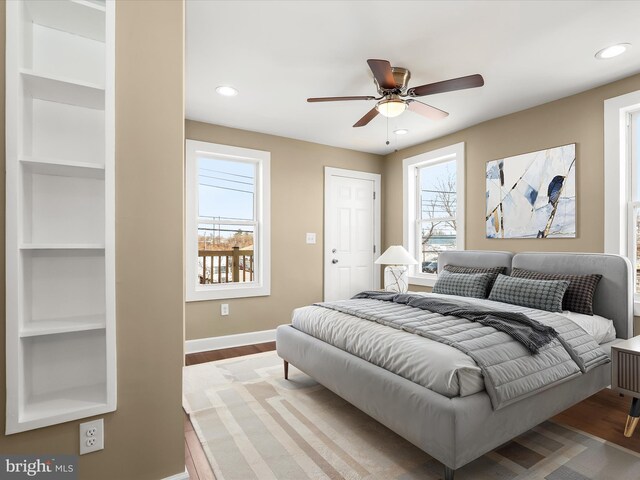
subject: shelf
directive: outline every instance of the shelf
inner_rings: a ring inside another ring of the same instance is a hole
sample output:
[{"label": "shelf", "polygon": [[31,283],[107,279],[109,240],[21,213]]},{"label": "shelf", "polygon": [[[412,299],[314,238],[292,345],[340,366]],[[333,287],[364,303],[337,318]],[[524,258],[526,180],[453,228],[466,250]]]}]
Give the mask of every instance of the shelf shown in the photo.
[{"label": "shelf", "polygon": [[105,6],[93,2],[78,0],[59,0],[55,1],[51,0],[44,1],[32,0],[25,0],[26,10],[33,23],[103,42],[105,41]]},{"label": "shelf", "polygon": [[24,377],[24,405],[20,414],[20,421],[29,421],[41,418],[54,417],[86,408],[94,408],[107,403],[106,380],[106,341],[105,328],[95,330],[71,332],[58,335],[43,335],[24,337],[20,340],[22,352],[22,370]]},{"label": "shelf", "polygon": [[79,245],[102,246],[104,242],[105,201],[104,196],[105,183],[102,179],[45,175],[31,173],[23,175],[23,196],[24,214],[22,245]]},{"label": "shelf", "polygon": [[106,324],[105,319],[105,315],[90,315],[83,316],[33,321],[24,326],[20,333],[21,338],[77,332],[104,329]]},{"label": "shelf", "polygon": [[20,423],[36,422],[44,419],[49,420],[44,425],[50,424],[52,418],[58,419],[58,423],[70,420],[98,414],[108,411],[108,405],[106,399],[106,389],[103,383],[90,386],[73,388],[56,392],[34,396],[27,401],[20,417]]},{"label": "shelf", "polygon": [[[22,403],[18,409],[17,422],[7,427],[9,432],[13,433],[102,413],[113,410],[113,401],[109,396],[107,387],[106,328],[65,332],[57,335],[44,333],[43,327],[38,335],[23,336],[20,340],[20,363],[18,367],[23,379],[21,389]],[[58,320],[59,329],[64,321],[68,323],[70,319]]]},{"label": "shelf", "polygon": [[27,170],[32,173],[46,175],[75,177],[104,179],[104,175],[105,169],[103,165],[93,163],[68,161],[45,158],[23,157],[20,161]]},{"label": "shelf", "polygon": [[103,110],[89,108],[28,97],[24,103],[24,131],[22,147],[23,157],[63,159],[70,162],[104,164],[105,154],[105,114]]},{"label": "shelf", "polygon": [[[105,250],[80,249],[26,249],[21,252],[23,306],[20,324],[29,331],[35,327],[48,329],[45,319],[64,319],[67,325],[73,320],[84,323],[102,323],[106,309],[105,270]],[[101,315],[99,321],[97,315]]]},{"label": "shelf", "polygon": [[105,91],[103,86],[56,76],[37,73],[31,70],[22,69],[20,73],[24,81],[26,91],[34,98],[88,108],[102,110],[104,109],[105,101]]},{"label": "shelf", "polygon": [[28,243],[20,246],[19,248],[22,250],[104,250],[106,245],[102,244],[81,244],[59,243]]}]

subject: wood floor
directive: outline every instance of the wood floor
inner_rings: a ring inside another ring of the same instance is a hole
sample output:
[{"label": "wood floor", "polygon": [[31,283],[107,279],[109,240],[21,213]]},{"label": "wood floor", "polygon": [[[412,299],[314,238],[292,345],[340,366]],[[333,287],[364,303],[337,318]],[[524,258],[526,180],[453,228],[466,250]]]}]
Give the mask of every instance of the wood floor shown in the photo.
[{"label": "wood floor", "polygon": [[241,356],[275,350],[275,342],[266,342],[268,343],[257,344],[218,350],[189,354],[185,356],[185,365],[192,365]]},{"label": "wood floor", "polygon": [[623,397],[609,389],[605,389],[554,417],[555,420],[616,444],[640,453],[640,429],[637,429],[631,438],[624,437],[623,431],[631,403],[631,397],[627,396]]},{"label": "wood floor", "polygon": [[[598,437],[640,453],[640,427],[631,439],[623,436],[624,425],[631,402],[631,397],[621,397],[617,394],[605,389],[554,417],[556,421],[573,427]],[[185,458],[187,470],[191,480],[216,480],[203,449],[194,431],[188,416],[185,413]],[[275,342],[266,343],[186,355],[185,364],[190,365],[268,351],[275,350]]]}]

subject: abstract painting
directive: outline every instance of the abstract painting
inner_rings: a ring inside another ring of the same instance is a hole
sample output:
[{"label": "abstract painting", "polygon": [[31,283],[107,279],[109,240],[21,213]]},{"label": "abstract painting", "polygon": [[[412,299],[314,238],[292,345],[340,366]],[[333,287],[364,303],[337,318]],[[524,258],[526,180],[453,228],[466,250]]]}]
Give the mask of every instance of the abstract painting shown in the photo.
[{"label": "abstract painting", "polygon": [[576,232],[575,143],[539,151],[487,162],[486,167],[486,238],[575,238]]}]

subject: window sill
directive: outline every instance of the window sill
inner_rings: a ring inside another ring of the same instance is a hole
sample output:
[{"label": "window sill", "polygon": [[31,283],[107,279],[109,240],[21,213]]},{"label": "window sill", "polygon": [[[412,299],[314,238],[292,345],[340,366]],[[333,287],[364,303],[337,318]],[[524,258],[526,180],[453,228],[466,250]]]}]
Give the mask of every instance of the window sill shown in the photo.
[{"label": "window sill", "polygon": [[409,284],[432,287],[434,286],[438,276],[434,274],[429,276],[409,276]]},{"label": "window sill", "polygon": [[193,291],[186,292],[186,302],[192,302],[214,300],[220,300],[238,298],[245,298],[263,296],[270,296],[270,288],[264,285],[246,286],[240,286],[232,284],[226,284],[222,285],[216,285],[209,288],[203,287],[198,287]]}]

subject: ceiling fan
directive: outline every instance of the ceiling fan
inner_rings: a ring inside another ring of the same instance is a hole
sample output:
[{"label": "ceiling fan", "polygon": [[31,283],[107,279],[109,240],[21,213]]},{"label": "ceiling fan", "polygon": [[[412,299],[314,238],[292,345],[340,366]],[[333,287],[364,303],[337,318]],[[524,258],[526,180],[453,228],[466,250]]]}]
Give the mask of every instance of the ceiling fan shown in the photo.
[{"label": "ceiling fan", "polygon": [[409,70],[401,67],[392,67],[388,60],[370,59],[367,62],[374,76],[374,82],[380,97],[368,96],[355,96],[308,98],[307,103],[322,102],[359,100],[377,100],[376,105],[357,122],[352,127],[360,127],[365,126],[379,114],[388,117],[394,117],[399,115],[407,109],[433,120],[437,120],[447,117],[449,113],[414,99],[417,97],[483,86],[485,81],[482,76],[478,74],[408,88],[408,84],[411,74]]}]

